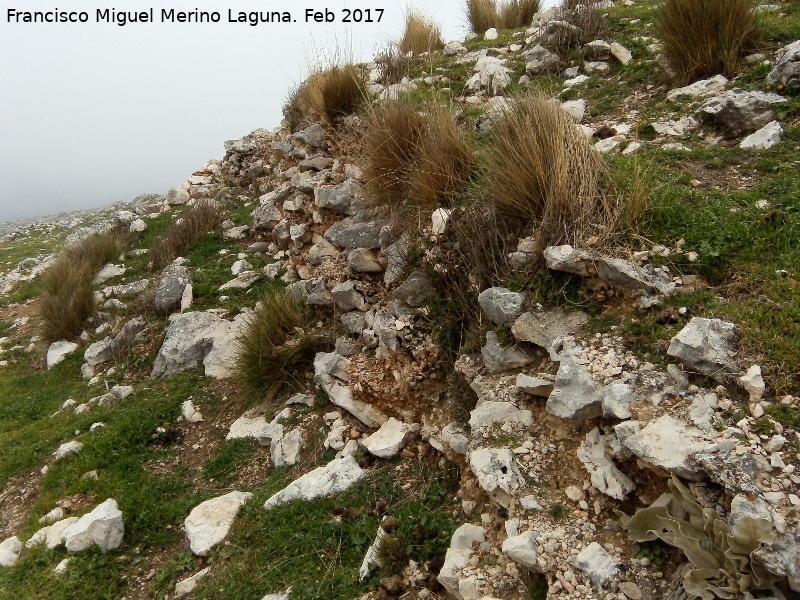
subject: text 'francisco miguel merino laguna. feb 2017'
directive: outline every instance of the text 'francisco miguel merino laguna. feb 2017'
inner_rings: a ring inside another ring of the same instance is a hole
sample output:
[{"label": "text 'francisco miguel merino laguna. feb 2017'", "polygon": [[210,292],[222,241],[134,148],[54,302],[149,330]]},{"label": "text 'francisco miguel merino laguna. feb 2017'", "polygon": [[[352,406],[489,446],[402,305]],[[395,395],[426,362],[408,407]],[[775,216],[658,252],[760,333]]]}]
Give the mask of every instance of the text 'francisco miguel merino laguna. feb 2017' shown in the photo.
[{"label": "text 'francisco miguel merino laguna. feb 2017'", "polygon": [[246,24],[253,26],[270,23],[330,23],[334,22],[351,23],[380,23],[385,10],[381,8],[367,9],[343,9],[335,11],[322,7],[316,7],[289,11],[239,11],[231,8],[224,12],[214,11],[181,11],[173,9],[150,9],[138,11],[119,11],[112,8],[97,9],[93,11],[74,11],[54,9],[47,11],[29,11],[10,8],[6,10],[6,22],[11,23],[27,24],[40,23],[46,24],[63,23],[108,23],[118,25],[157,23],[231,23]]}]

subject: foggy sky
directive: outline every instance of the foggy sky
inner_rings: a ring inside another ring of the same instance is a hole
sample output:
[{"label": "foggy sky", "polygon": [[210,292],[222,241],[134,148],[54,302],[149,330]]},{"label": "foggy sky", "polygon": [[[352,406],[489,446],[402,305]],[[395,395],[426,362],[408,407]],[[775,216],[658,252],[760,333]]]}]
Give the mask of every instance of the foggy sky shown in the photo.
[{"label": "foggy sky", "polygon": [[[223,157],[223,141],[238,138],[259,127],[272,128],[281,123],[281,107],[289,90],[300,82],[311,66],[339,55],[367,61],[401,34],[407,7],[419,9],[442,26],[444,40],[462,39],[466,33],[463,0],[441,0],[437,2],[394,0],[305,0],[237,0],[227,3],[199,0],[187,5],[174,0],[124,0],[112,6],[119,11],[155,10],[156,23],[119,25],[94,22],[97,9],[112,8],[95,0],[5,0],[0,19],[0,222],[127,201],[142,193],[163,193],[178,185],[210,159]],[[381,24],[305,23],[305,8],[325,9],[340,17],[342,8],[385,8]],[[88,11],[89,23],[7,23],[8,8],[27,11]],[[226,22],[228,8],[238,11],[291,10],[297,23],[267,23],[254,27]],[[159,12],[168,9],[218,11],[223,17],[221,23],[160,23]]]}]

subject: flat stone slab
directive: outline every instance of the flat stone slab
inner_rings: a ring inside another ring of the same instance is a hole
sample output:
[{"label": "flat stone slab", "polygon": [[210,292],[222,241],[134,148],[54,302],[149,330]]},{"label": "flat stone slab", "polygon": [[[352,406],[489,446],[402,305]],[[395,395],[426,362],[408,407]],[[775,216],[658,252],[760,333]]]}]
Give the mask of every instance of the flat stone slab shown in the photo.
[{"label": "flat stone slab", "polygon": [[185,532],[190,544],[191,551],[198,556],[207,556],[211,549],[223,541],[227,536],[231,526],[240,509],[254,494],[244,492],[230,492],[229,494],[208,500],[194,508],[184,522]]},{"label": "flat stone slab", "polygon": [[326,465],[320,467],[302,476],[268,499],[263,507],[268,510],[276,506],[296,500],[309,500],[343,492],[362,479],[366,475],[352,456],[346,456],[339,459],[335,459]]}]

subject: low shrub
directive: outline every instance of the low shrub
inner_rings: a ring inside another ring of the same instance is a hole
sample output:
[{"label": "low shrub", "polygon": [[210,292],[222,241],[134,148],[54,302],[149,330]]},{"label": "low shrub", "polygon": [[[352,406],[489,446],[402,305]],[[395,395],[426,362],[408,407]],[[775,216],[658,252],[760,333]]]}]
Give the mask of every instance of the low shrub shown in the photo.
[{"label": "low shrub", "polygon": [[756,4],[751,0],[666,0],[659,11],[655,22],[659,36],[664,43],[664,52],[675,75],[676,82],[682,84],[718,74],[732,76],[737,74],[741,59],[745,53],[755,48],[760,38],[760,32],[756,22]]},{"label": "low shrub", "polygon": [[205,235],[214,229],[222,220],[220,206],[216,201],[204,200],[198,202],[184,213],[182,217],[166,229],[161,236],[154,240],[151,250],[153,271],[160,271],[178,257],[183,255]]},{"label": "low shrub", "polygon": [[441,49],[445,46],[441,36],[441,31],[438,26],[418,15],[412,13],[408,15],[404,32],[402,39],[397,44],[399,51],[403,54],[411,52],[414,54],[420,54]]},{"label": "low shrub", "polygon": [[447,106],[432,104],[419,110],[417,106],[406,100],[396,100],[375,105],[367,119],[364,146],[367,192],[373,204],[391,209],[395,214],[429,212],[442,205],[448,204],[449,198],[470,176],[474,163],[473,150],[456,123],[453,112]]},{"label": "low shrub", "polygon": [[301,85],[291,92],[283,108],[283,114],[293,132],[307,119],[320,118],[331,124],[341,117],[355,113],[366,98],[366,82],[362,68],[353,64],[344,64],[314,71]]},{"label": "low shrub", "polygon": [[328,340],[326,336],[310,331],[316,321],[313,312],[307,307],[286,294],[285,290],[276,290],[266,295],[249,318],[237,343],[238,351],[238,372],[251,394],[259,400],[271,400],[284,390],[293,389],[305,382],[304,376],[307,369],[312,365],[316,353],[322,350]]},{"label": "low shrub", "polygon": [[547,246],[567,243],[584,247],[588,243],[601,244],[613,236],[627,212],[622,198],[610,181],[610,169],[557,101],[535,94],[528,94],[517,99],[503,117],[495,120],[483,158],[487,192],[500,217],[532,227],[540,251]]},{"label": "low shrub", "polygon": [[74,245],[65,249],[52,266],[45,271],[42,277],[42,292],[38,307],[41,334],[46,340],[51,342],[63,339],[69,339],[78,334],[85,318],[89,316],[94,308],[93,280],[100,267],[112,260],[121,252],[127,242],[127,235],[120,231],[110,231],[105,233],[93,234]]}]

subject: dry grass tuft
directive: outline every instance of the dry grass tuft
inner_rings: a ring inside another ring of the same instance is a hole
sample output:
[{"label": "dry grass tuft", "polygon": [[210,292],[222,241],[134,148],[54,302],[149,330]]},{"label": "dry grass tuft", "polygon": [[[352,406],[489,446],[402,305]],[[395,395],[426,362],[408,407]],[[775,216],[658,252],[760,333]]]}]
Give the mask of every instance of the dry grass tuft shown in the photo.
[{"label": "dry grass tuft", "polygon": [[495,27],[499,24],[499,15],[496,0],[467,0],[467,16],[471,29],[474,33],[483,34],[489,29]]},{"label": "dry grass tuft", "polygon": [[437,25],[418,15],[412,13],[407,16],[406,25],[403,37],[397,44],[398,49],[403,55],[411,51],[414,55],[441,49],[445,46],[441,36],[441,29]]},{"label": "dry grass tuft", "polygon": [[211,200],[203,200],[198,202],[173,224],[168,227],[160,237],[155,240],[151,249],[152,263],[152,268],[154,272],[160,271],[172,262],[176,258],[183,255],[206,234],[213,230],[223,220],[218,203]]},{"label": "dry grass tuft", "polygon": [[682,84],[718,74],[733,76],[737,74],[742,56],[747,52],[755,48],[760,38],[760,31],[756,24],[755,3],[751,0],[665,0],[656,20],[657,31],[664,44],[664,51],[675,74],[677,84]]},{"label": "dry grass tuft", "polygon": [[468,180],[474,167],[473,151],[467,139],[457,125],[452,111],[446,106],[432,104],[421,111],[408,100],[397,100],[379,104],[373,108],[367,120],[364,152],[366,157],[365,171],[368,195],[374,204],[392,209],[397,214],[431,212],[440,206],[448,204],[450,196]]},{"label": "dry grass tuft", "polygon": [[503,119],[498,119],[491,133],[487,150],[484,157],[487,191],[501,217],[533,225],[534,234],[541,249],[547,246],[567,243],[583,246],[591,239],[597,245],[613,236],[622,217],[620,198],[609,181],[609,167],[556,101],[533,93],[517,99]]},{"label": "dry grass tuft", "polygon": [[534,15],[541,10],[541,0],[510,0],[499,5],[496,0],[467,0],[467,18],[473,32],[482,34],[490,28],[507,29],[515,29],[530,26]]},{"label": "dry grass tuft", "polygon": [[312,365],[316,354],[327,342],[327,337],[310,332],[316,319],[312,311],[307,307],[286,294],[285,290],[278,290],[265,296],[250,317],[238,342],[238,372],[245,384],[258,399],[270,401],[285,390],[296,388],[304,383],[306,370]]},{"label": "dry grass tuft", "polygon": [[112,260],[121,252],[127,241],[127,236],[123,232],[111,231],[106,233],[94,234],[65,250],[52,266],[45,271],[42,278],[43,291],[39,303],[38,311],[42,336],[49,342],[72,338],[80,332],[84,319],[89,316],[94,308],[93,280],[100,267]]},{"label": "dry grass tuft", "polygon": [[502,29],[515,29],[530,26],[534,16],[540,9],[540,0],[512,0],[500,6],[500,13],[499,22]]},{"label": "dry grass tuft", "polygon": [[400,52],[396,47],[391,47],[376,57],[376,62],[380,67],[380,76],[377,82],[383,85],[388,85],[398,83],[405,77],[411,77],[413,68],[420,64],[420,59],[417,55]]},{"label": "dry grass tuft", "polygon": [[355,113],[363,103],[366,96],[366,81],[362,68],[353,64],[345,64],[314,71],[301,85],[291,92],[283,108],[283,114],[293,132],[307,119],[321,118],[332,125],[340,117]]},{"label": "dry grass tuft", "polygon": [[591,41],[604,38],[607,32],[602,12],[596,6],[598,0],[564,0],[560,8],[557,20],[563,21],[572,25],[575,29],[564,27],[557,29],[549,41],[555,47],[563,51],[578,48]]}]

